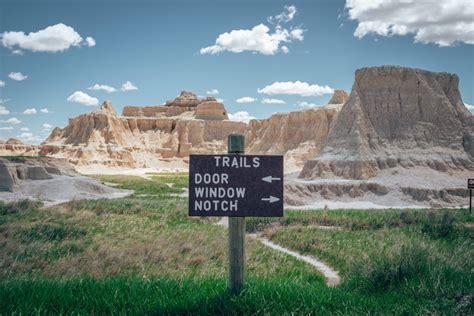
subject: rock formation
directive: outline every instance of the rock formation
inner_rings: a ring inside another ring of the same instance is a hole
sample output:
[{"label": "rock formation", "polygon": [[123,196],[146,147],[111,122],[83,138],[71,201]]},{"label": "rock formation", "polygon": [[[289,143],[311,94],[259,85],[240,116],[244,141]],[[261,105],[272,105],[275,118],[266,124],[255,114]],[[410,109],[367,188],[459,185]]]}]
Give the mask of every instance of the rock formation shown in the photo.
[{"label": "rock formation", "polygon": [[346,91],[342,90],[338,89],[340,90],[335,90],[328,104],[342,104],[346,103],[349,98],[349,94]]},{"label": "rock formation", "polygon": [[19,185],[22,181],[29,180],[44,180],[51,179],[55,175],[64,175],[73,176],[77,174],[65,159],[58,159],[47,157],[39,157],[37,158],[18,158],[8,159],[0,158],[0,191],[14,191],[15,186]]},{"label": "rock formation", "polygon": [[328,134],[337,118],[340,107],[334,107],[326,106],[321,108],[316,108],[293,112],[285,113],[279,113],[272,115],[269,119],[255,120],[251,120],[246,134],[247,152],[257,154],[280,154],[285,156],[285,173],[300,171],[306,161],[319,154],[326,141]]},{"label": "rock formation", "polygon": [[466,170],[474,170],[474,117],[463,104],[458,87],[459,79],[456,75],[394,66],[384,66],[360,69],[355,72],[355,80],[349,100],[345,103],[322,151],[316,158],[307,162],[299,176],[306,179],[325,177],[339,177],[357,179],[366,179],[376,176],[379,171],[387,168],[423,166],[440,171]]},{"label": "rock formation", "polygon": [[100,183],[95,179],[83,176],[74,171],[72,167],[66,159],[60,159],[49,157],[37,157],[33,158],[10,158],[8,159],[0,158],[0,201],[16,201],[24,199],[41,200],[47,205],[52,205],[72,200],[87,199],[112,198],[118,198],[123,197],[132,193],[131,191],[112,188]]},{"label": "rock formation", "polygon": [[209,120],[228,120],[228,116],[223,104],[218,102],[215,100],[208,100],[201,103],[196,107],[195,116],[196,119]]},{"label": "rock formation", "polygon": [[169,101],[164,105],[149,107],[124,107],[123,116],[117,115],[110,102],[106,101],[98,111],[84,114],[69,120],[68,126],[63,129],[56,128],[42,144],[40,154],[50,156],[68,158],[70,162],[78,166],[85,165],[99,165],[111,167],[158,167],[163,159],[184,158],[193,153],[226,153],[227,135],[233,132],[245,132],[247,124],[239,122],[228,121],[225,107],[213,98],[198,99],[194,94],[183,91],[175,100]]},{"label": "rock formation", "polygon": [[35,145],[24,144],[18,139],[11,138],[5,141],[0,140],[0,156],[37,156],[40,149],[39,146]]},{"label": "rock formation", "polygon": [[[225,107],[213,97],[200,99],[190,92],[183,91],[175,100],[167,101],[164,105],[140,107],[125,106],[122,116],[118,116],[109,101],[104,102],[99,110],[70,119],[68,126],[63,129],[56,128],[42,144],[40,153],[44,155],[67,158],[77,166],[103,165],[109,167],[158,167],[163,160],[179,158],[181,161],[193,153],[225,153],[227,149],[227,135],[233,132],[246,133],[247,152],[257,154],[284,154],[286,159],[285,168],[286,172],[300,171],[306,160],[319,153],[336,118],[342,104],[295,112],[274,114],[271,118],[263,120],[252,120],[249,125],[239,122],[229,121]],[[344,101],[345,91],[337,90],[333,100]]]}]

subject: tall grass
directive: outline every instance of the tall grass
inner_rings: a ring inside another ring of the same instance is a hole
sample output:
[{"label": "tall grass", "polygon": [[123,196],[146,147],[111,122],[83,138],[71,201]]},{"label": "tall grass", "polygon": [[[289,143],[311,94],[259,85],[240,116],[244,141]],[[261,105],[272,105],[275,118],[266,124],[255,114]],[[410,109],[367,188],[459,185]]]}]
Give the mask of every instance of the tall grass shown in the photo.
[{"label": "tall grass", "polygon": [[[187,213],[187,199],[177,196],[187,185],[186,174],[153,175],[148,179],[126,176],[104,176],[99,179],[136,191],[134,195],[121,199],[110,200],[74,201],[50,208],[42,208],[42,203],[24,200],[16,203],[0,203],[0,314],[203,314],[226,315],[259,314],[295,315],[386,314],[473,314],[474,280],[474,237],[471,216],[464,210],[380,210],[286,211],[284,218],[248,218],[248,231],[259,232],[281,245],[321,259],[340,272],[344,282],[337,288],[326,287],[322,276],[310,266],[293,258],[269,249],[253,239],[247,239],[246,250],[247,286],[241,294],[232,297],[226,289],[227,263],[227,232],[207,218],[188,218]],[[320,225],[337,227],[337,229],[320,229]]]}]

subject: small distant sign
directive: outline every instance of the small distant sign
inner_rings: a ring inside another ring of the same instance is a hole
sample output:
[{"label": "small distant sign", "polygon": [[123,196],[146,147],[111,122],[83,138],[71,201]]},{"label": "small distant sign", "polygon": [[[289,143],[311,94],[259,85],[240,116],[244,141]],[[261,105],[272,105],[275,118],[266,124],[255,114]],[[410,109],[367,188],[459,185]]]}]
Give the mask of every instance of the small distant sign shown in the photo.
[{"label": "small distant sign", "polygon": [[189,216],[224,216],[235,217],[252,216],[279,217],[283,216],[283,156],[232,155],[190,155],[189,188]]},{"label": "small distant sign", "polygon": [[474,189],[474,179],[468,179],[468,189]]}]

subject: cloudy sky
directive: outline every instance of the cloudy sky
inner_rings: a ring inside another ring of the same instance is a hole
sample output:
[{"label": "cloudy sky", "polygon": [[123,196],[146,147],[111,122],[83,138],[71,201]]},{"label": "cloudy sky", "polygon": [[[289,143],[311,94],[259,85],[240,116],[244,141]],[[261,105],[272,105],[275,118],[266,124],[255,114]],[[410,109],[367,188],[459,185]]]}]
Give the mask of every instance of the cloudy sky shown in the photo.
[{"label": "cloudy sky", "polygon": [[474,104],[474,2],[469,0],[429,1],[358,0],[336,1],[201,1],[41,1],[3,0],[0,4],[0,138],[16,137],[31,143],[37,143],[44,139],[55,126],[64,127],[70,117],[94,110],[105,99],[111,100],[119,113],[125,105],[156,105],[173,98],[182,90],[189,90],[201,96],[212,95],[222,100],[234,120],[247,120],[251,117],[264,118],[275,112],[298,110],[307,107],[325,105],[334,89],[341,88],[350,91],[356,68],[390,64],[456,73],[461,77],[460,88],[465,104]]}]

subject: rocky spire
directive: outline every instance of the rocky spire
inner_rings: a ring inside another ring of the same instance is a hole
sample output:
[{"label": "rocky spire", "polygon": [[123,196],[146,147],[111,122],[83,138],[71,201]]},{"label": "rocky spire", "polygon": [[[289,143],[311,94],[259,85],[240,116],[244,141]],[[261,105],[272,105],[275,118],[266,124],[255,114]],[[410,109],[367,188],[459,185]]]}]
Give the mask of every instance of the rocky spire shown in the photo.
[{"label": "rocky spire", "polygon": [[112,115],[116,116],[117,114],[117,113],[114,108],[113,109],[112,102],[109,100],[105,100],[101,106],[99,111],[102,113],[110,115]]},{"label": "rocky spire", "polygon": [[349,98],[349,94],[345,91],[341,89],[336,89],[338,90],[335,90],[328,104],[344,104]]}]

